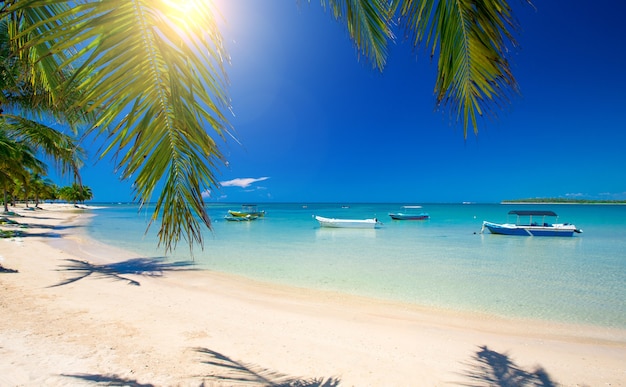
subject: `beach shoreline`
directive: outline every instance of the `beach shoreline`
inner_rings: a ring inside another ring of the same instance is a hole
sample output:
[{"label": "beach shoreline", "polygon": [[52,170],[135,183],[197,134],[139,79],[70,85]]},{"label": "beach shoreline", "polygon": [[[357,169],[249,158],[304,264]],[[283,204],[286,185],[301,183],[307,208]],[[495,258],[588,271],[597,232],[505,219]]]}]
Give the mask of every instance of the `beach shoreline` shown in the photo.
[{"label": "beach shoreline", "polygon": [[455,312],[328,292],[274,285],[215,272],[195,270],[189,262],[169,263],[156,257],[144,257],[89,239],[81,228],[92,214],[69,205],[45,205],[43,210],[15,209],[22,217],[12,218],[29,227],[21,229],[22,237],[0,239],[0,293],[0,385],[89,385],[99,382],[160,386],[183,385],[302,385],[307,386],[490,385],[515,381],[548,385],[626,385],[626,330],[536,321],[507,319],[488,315]]}]

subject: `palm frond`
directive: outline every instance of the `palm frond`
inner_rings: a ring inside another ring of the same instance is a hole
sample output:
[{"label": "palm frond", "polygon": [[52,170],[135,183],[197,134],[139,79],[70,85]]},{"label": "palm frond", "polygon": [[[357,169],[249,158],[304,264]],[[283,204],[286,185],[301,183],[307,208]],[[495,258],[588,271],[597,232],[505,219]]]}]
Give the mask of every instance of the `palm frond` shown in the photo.
[{"label": "palm frond", "polygon": [[34,148],[25,141],[13,139],[5,133],[0,122],[0,173],[4,179],[10,179],[17,178],[23,181],[29,176],[31,172],[42,173],[46,172],[46,165],[36,157]]},{"label": "palm frond", "polygon": [[355,43],[357,47],[372,63],[376,67],[381,70],[385,67],[388,51],[388,43],[394,38],[391,28],[391,19],[393,13],[390,1],[380,0],[322,0],[322,6],[325,8],[329,7],[332,10],[334,18],[346,22],[350,37]]},{"label": "palm frond", "polygon": [[485,0],[481,1],[465,0],[405,0],[400,8],[400,13],[405,26],[413,38],[412,43],[416,47],[423,42],[431,49],[431,55],[435,56],[438,52],[438,76],[435,88],[437,104],[448,107],[463,123],[464,137],[467,138],[467,129],[469,124],[478,132],[478,116],[495,114],[503,102],[508,102],[510,95],[519,91],[506,56],[509,48],[517,45],[512,33],[517,27],[511,9],[506,0]]},{"label": "palm frond", "polygon": [[60,174],[66,174],[71,172],[76,179],[80,180],[79,173],[79,169],[83,166],[86,155],[83,149],[78,146],[76,141],[73,137],[39,122],[31,120],[22,116],[7,114],[0,114],[0,131],[12,139],[24,143],[33,148],[38,150],[44,155],[50,157],[59,168]]},{"label": "palm frond", "polygon": [[47,105],[52,106],[63,104],[63,109],[68,110],[69,106],[63,102],[66,98],[71,97],[71,93],[61,94],[64,90],[61,86],[67,78],[67,72],[59,66],[69,52],[57,52],[53,55],[49,55],[56,41],[43,41],[38,44],[31,44],[31,37],[44,35],[48,31],[63,29],[72,6],[69,2],[57,2],[51,1],[44,7],[29,4],[38,2],[27,0],[22,0],[8,8],[8,32],[12,49],[27,71],[29,83],[33,90],[46,90],[41,95],[49,99]]},{"label": "palm frond", "polygon": [[[74,131],[92,119],[75,101],[79,98],[80,91],[60,88],[68,78],[72,68],[59,69],[60,61],[64,55],[46,55],[47,50],[42,51],[42,47],[29,45],[29,41],[22,32],[41,22],[41,17],[50,17],[51,12],[62,13],[67,12],[67,8],[52,5],[49,11],[41,15],[36,12],[31,13],[20,11],[16,11],[0,19],[0,87],[3,91],[0,95],[0,102],[3,111],[30,117],[40,121],[52,118],[62,124],[68,124]],[[51,23],[49,28],[57,28],[60,23]]]},{"label": "palm frond", "polygon": [[[201,224],[211,227],[202,196],[203,190],[219,185],[213,173],[216,166],[225,162],[214,138],[204,128],[209,128],[216,137],[224,140],[229,128],[222,111],[229,103],[224,91],[226,79],[223,66],[226,56],[210,5],[200,1],[194,12],[195,24],[182,24],[174,9],[167,9],[168,3],[155,0],[97,1],[66,2],[51,0],[26,0],[15,5],[26,14],[45,15],[44,9],[52,4],[75,3],[70,12],[32,21],[30,29],[24,31],[32,47],[42,46],[58,58],[61,68],[71,67],[77,70],[64,86],[73,85],[83,93],[77,103],[97,115],[94,128],[109,136],[109,146],[104,149],[103,155],[114,155],[123,179],[134,179],[135,199],[142,203],[149,202],[157,185],[163,183],[164,189],[158,196],[153,221],[161,216],[160,240],[168,251],[182,238],[188,239],[190,246],[197,241],[202,245]],[[51,28],[63,18],[63,28]],[[77,50],[75,55],[64,55],[73,50]]]}]

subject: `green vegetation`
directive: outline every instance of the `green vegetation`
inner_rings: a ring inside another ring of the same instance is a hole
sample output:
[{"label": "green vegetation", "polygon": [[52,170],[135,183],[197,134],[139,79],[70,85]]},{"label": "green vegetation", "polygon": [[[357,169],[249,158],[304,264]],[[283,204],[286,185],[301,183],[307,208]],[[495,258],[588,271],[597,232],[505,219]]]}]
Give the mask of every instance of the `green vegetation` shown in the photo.
[{"label": "green vegetation", "polygon": [[[36,209],[41,201],[51,201],[62,200],[72,204],[82,203],[87,200],[93,199],[93,194],[91,188],[85,185],[74,183],[72,185],[60,187],[55,184],[49,179],[41,179],[37,180],[36,177],[31,177],[30,189],[27,191],[23,185],[17,180],[11,181],[7,186],[7,197],[0,201],[4,206],[4,215],[11,215],[16,216],[15,212],[9,211],[9,205],[13,206],[18,202],[24,203],[28,208],[31,201]],[[4,218],[0,216],[0,224],[2,224]]]},{"label": "green vegetation", "polygon": [[568,204],[626,204],[626,200],[604,200],[582,199],[556,198],[525,198],[527,199],[508,200],[502,201],[502,204],[523,203],[545,203]]},{"label": "green vegetation", "polygon": [[61,187],[58,191],[58,196],[59,198],[72,203],[75,205],[79,202],[83,202],[86,200],[90,200],[93,198],[93,194],[90,188],[86,186],[77,184],[73,184],[72,186]]},{"label": "green vegetation", "polygon": [[0,217],[0,225],[17,225],[20,224],[16,221],[9,218],[2,216],[4,217]]},{"label": "green vegetation", "polygon": [[0,230],[0,238],[12,238],[21,236],[21,234],[19,231],[15,230]]},{"label": "green vegetation", "polygon": [[[7,4],[1,7],[0,30],[0,188],[5,212],[8,212],[8,205],[20,199],[25,201],[27,208],[29,199],[33,200],[36,207],[41,198],[50,198],[55,195],[49,191],[54,184],[46,177],[49,161],[63,174],[72,173],[76,180],[80,180],[78,171],[82,163],[83,153],[74,137],[45,124],[45,122],[59,123],[74,128],[79,124],[87,122],[89,117],[82,108],[73,106],[74,99],[70,96],[63,98],[55,97],[39,67],[43,64],[36,60],[38,54],[33,47],[22,47],[19,51],[14,41],[15,29],[20,27],[22,15],[7,13]],[[69,70],[59,69],[57,76],[70,76]],[[68,94],[79,93],[78,89],[68,89]]]},{"label": "green vegetation", "polygon": [[[2,109],[18,102],[32,114],[43,108],[56,118],[62,118],[77,132],[97,134],[107,138],[101,156],[114,156],[121,179],[133,179],[135,198],[141,205],[157,198],[151,222],[162,217],[158,238],[168,251],[183,237],[191,246],[203,242],[201,226],[212,227],[201,195],[220,187],[215,173],[227,163],[218,144],[231,135],[231,127],[225,114],[230,108],[225,69],[229,56],[217,26],[219,12],[210,1],[190,1],[183,7],[176,2],[127,0],[111,1],[15,0],[0,3],[0,46],[3,50]],[[517,26],[507,0],[460,1],[322,0],[322,4],[336,19],[345,23],[349,34],[360,52],[381,72],[386,64],[389,46],[395,39],[397,25],[414,47],[428,50],[437,65],[435,88],[436,103],[450,110],[452,116],[462,123],[466,138],[468,125],[478,132],[478,116],[495,114],[518,88],[506,56],[517,45],[512,35]],[[33,135],[8,138],[12,149],[27,139],[40,140],[50,128],[30,127],[42,130],[25,132],[20,126],[25,116],[13,116],[1,111],[0,132],[14,129]],[[66,138],[58,138],[55,156],[76,167],[80,150]],[[11,160],[22,156],[8,153],[0,168],[8,170]],[[39,141],[25,151],[45,150],[43,141]],[[31,172],[37,172],[25,159],[18,164]],[[83,119],[89,119],[85,129],[77,126]],[[18,176],[22,171],[10,171]]]},{"label": "green vegetation", "polygon": [[[8,230],[0,229],[0,238],[11,238],[20,236],[23,234],[18,230],[10,229]],[[0,226],[11,226],[24,228],[27,226],[23,225],[22,225],[18,222],[3,216],[4,217],[0,217]]]}]

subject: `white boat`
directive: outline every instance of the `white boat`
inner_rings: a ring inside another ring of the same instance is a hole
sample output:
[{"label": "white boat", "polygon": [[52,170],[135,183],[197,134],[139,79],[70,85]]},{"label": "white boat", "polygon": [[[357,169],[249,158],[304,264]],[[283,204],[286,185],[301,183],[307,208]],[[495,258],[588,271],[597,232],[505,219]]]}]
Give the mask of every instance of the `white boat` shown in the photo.
[{"label": "white boat", "polygon": [[338,228],[376,228],[383,225],[376,218],[366,219],[346,219],[328,218],[315,215],[314,218],[319,222],[321,227]]},{"label": "white boat", "polygon": [[[481,232],[486,228],[493,234],[525,236],[556,236],[571,237],[575,233],[582,233],[582,230],[578,229],[575,225],[567,223],[547,223],[545,217],[551,217],[558,218],[557,214],[552,211],[539,211],[515,210],[509,212],[509,215],[517,215],[516,223],[507,223],[501,224],[485,221],[484,220]],[[521,218],[526,221],[520,221]],[[539,217],[541,220],[537,221]]]}]

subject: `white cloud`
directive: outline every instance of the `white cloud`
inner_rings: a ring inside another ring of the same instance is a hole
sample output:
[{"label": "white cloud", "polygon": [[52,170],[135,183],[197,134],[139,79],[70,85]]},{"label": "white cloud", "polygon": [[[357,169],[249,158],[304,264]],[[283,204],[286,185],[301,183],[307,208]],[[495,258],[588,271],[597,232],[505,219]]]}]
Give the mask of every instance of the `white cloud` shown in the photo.
[{"label": "white cloud", "polygon": [[257,182],[263,181],[269,179],[269,177],[261,177],[259,178],[236,178],[231,180],[220,182],[221,186],[224,187],[236,187],[247,188],[251,185]]},{"label": "white cloud", "polygon": [[[269,179],[269,177],[262,177],[258,178],[236,178],[231,180],[219,182],[222,187],[239,187],[244,189],[244,192],[251,192],[259,190],[266,190],[268,187],[251,187],[252,184]],[[211,197],[213,193],[211,190],[205,190],[202,194],[203,199],[207,199]],[[228,197],[223,193],[217,200],[222,200]]]}]

